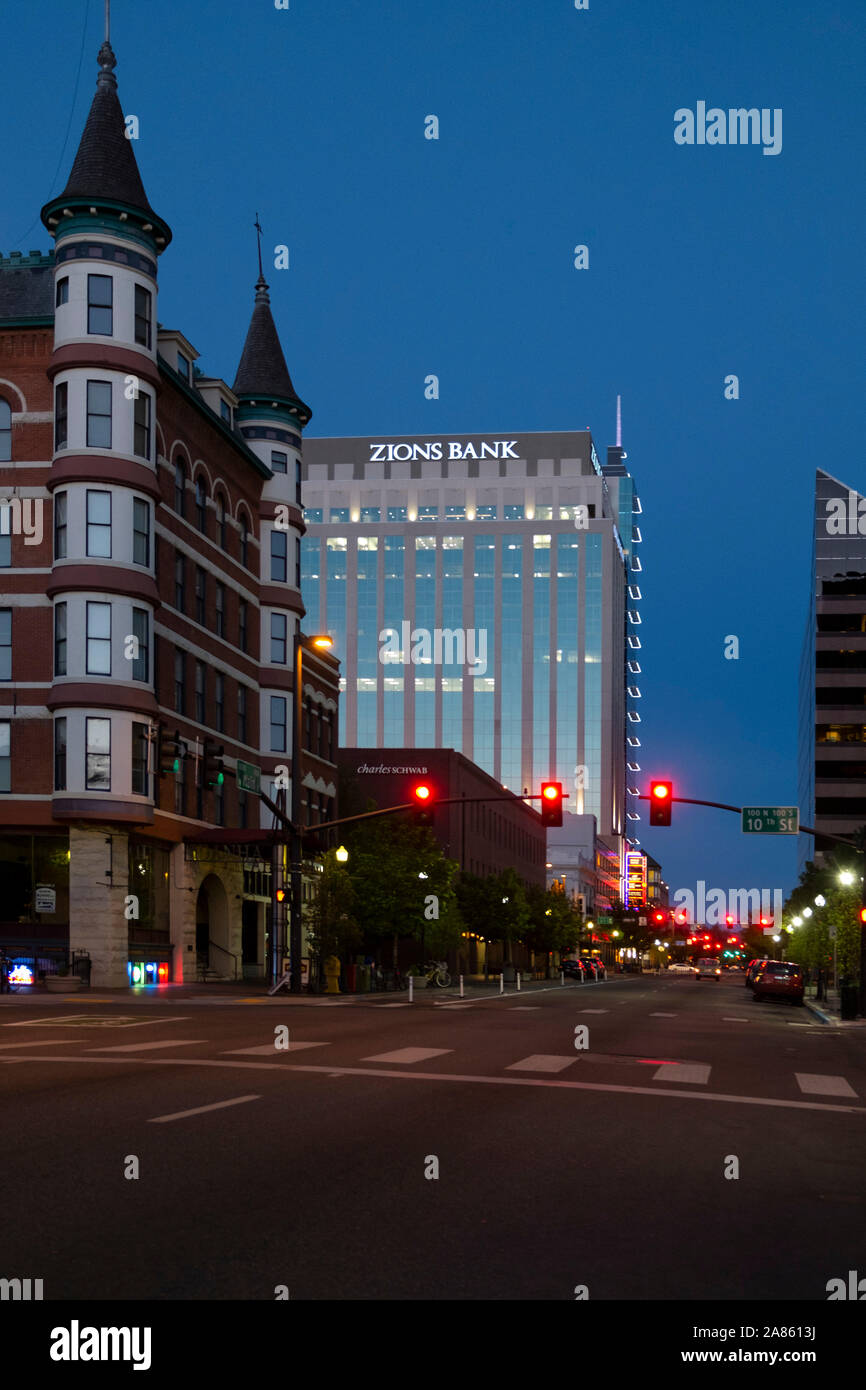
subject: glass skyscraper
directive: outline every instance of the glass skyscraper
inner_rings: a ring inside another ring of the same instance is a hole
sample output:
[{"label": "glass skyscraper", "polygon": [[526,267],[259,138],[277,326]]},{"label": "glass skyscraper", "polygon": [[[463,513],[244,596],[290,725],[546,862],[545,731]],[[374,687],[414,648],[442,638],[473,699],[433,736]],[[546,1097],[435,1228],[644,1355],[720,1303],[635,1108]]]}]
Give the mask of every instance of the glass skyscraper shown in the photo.
[{"label": "glass skyscraper", "polygon": [[[852,838],[866,822],[866,498],[830,475],[818,469],[816,480],[812,583],[800,673],[799,736],[799,802],[801,822],[829,834]],[[833,843],[817,835],[814,841],[805,835],[799,837],[800,870],[809,858],[820,859],[822,849],[833,850]]]},{"label": "glass skyscraper", "polygon": [[302,542],[302,592],[309,628],[332,634],[343,674],[340,739],[341,746],[454,747],[514,792],[538,792],[540,781],[555,777],[568,793],[567,810],[596,815],[599,834],[626,834],[626,743],[638,747],[636,711],[639,633],[635,513],[641,510],[620,449],[609,449],[607,465],[601,466],[589,431],[511,435],[305,439],[303,492],[307,532]]}]

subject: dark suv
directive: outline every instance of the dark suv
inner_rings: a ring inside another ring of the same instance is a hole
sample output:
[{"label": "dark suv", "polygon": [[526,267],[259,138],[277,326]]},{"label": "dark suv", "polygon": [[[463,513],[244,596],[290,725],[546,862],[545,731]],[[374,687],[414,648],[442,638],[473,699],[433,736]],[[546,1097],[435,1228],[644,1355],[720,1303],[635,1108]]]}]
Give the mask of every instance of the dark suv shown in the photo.
[{"label": "dark suv", "polygon": [[753,984],[753,993],[756,1000],[771,997],[780,997],[787,998],[800,1005],[804,1004],[804,972],[802,967],[796,963],[768,960],[760,963],[755,973]]}]

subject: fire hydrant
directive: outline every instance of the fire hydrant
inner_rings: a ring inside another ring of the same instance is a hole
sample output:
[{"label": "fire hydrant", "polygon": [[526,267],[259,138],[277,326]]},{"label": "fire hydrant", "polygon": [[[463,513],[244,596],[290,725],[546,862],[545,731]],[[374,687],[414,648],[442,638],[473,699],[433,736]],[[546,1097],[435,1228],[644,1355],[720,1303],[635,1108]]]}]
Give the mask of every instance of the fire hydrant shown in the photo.
[{"label": "fire hydrant", "polygon": [[339,983],[341,969],[339,957],[331,956],[325,960],[325,973],[327,984],[325,994],[340,994]]}]

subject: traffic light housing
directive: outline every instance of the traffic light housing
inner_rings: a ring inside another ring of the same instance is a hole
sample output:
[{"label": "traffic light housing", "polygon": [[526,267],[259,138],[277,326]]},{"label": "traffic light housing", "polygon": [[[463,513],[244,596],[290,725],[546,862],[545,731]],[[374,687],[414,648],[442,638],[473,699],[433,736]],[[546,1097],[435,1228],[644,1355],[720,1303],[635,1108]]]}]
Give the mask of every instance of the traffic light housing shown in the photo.
[{"label": "traffic light housing", "polygon": [[413,784],[411,795],[415,806],[415,824],[420,825],[432,825],[434,812],[434,801],[433,790],[430,784],[426,782]]},{"label": "traffic light housing", "polygon": [[669,826],[671,822],[671,809],[673,797],[672,781],[655,780],[651,782],[650,793],[650,826]]},{"label": "traffic light housing", "polygon": [[169,730],[164,724],[159,724],[157,731],[157,766],[159,776],[179,773],[182,767],[183,751],[179,730]]},{"label": "traffic light housing", "polygon": [[204,744],[203,767],[203,781],[205,786],[222,786],[224,782],[224,746],[218,746],[209,739],[205,739]]},{"label": "traffic light housing", "polygon": [[560,827],[563,823],[562,809],[563,795],[561,782],[555,781],[549,781],[541,783],[541,810],[542,822],[545,827]]}]

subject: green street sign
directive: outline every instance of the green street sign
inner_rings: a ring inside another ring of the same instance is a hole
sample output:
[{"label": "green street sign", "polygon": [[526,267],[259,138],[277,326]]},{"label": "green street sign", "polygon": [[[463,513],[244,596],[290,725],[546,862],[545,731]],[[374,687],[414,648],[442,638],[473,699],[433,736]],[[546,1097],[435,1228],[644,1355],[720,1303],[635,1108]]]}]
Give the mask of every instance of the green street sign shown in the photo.
[{"label": "green street sign", "polygon": [[237,763],[237,786],[239,790],[255,794],[260,794],[260,787],[261,769],[239,759]]},{"label": "green street sign", "polygon": [[597,920],[600,926],[607,926],[612,925],[613,921],[612,916],[599,916]]},{"label": "green street sign", "polygon": [[797,834],[799,830],[799,807],[780,807],[742,807],[742,832],[749,833]]}]

